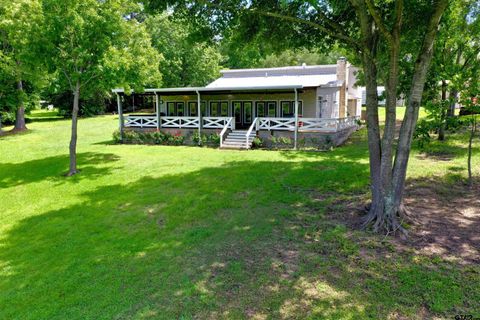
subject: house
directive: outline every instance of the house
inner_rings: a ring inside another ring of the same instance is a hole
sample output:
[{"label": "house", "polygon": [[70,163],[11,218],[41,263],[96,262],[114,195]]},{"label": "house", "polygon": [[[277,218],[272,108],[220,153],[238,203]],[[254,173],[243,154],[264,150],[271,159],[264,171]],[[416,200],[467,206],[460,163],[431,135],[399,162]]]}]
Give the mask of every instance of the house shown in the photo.
[{"label": "house", "polygon": [[221,70],[221,77],[204,87],[146,89],[140,96],[146,97],[150,96],[154,113],[132,114],[124,115],[122,104],[126,97],[122,88],[113,90],[117,95],[118,110],[120,117],[120,130],[155,130],[179,132],[189,138],[197,129],[199,134],[208,134],[216,131],[220,136],[220,144],[222,148],[250,148],[255,135],[266,141],[273,137],[282,137],[286,140],[291,139],[293,148],[306,145],[314,145],[324,140],[340,145],[357,127],[357,121],[361,114],[361,94],[355,85],[357,69],[341,57],[336,64],[311,66],[306,65],[275,68]]}]

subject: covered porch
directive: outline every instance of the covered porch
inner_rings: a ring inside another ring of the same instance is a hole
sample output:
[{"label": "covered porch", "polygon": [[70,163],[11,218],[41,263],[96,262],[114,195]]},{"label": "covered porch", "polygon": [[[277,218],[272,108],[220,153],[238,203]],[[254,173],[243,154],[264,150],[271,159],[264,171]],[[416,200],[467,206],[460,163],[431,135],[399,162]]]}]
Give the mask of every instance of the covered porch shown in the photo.
[{"label": "covered porch", "polygon": [[297,149],[299,133],[334,133],[357,126],[358,116],[352,116],[341,118],[310,117],[317,114],[315,110],[317,101],[314,96],[310,97],[309,87],[295,86],[258,87],[245,89],[231,88],[213,88],[203,87],[183,88],[147,89],[143,94],[151,97],[152,103],[148,109],[143,112],[124,113],[122,101],[125,94],[122,89],[116,89],[119,119],[119,129],[122,136],[125,129],[136,130],[188,129],[197,130],[199,137],[203,132],[214,130],[220,134],[220,147],[226,147],[229,143],[227,139],[231,133],[238,140],[242,137],[238,144],[239,147],[249,149],[253,138],[261,131],[292,133],[293,147]]}]

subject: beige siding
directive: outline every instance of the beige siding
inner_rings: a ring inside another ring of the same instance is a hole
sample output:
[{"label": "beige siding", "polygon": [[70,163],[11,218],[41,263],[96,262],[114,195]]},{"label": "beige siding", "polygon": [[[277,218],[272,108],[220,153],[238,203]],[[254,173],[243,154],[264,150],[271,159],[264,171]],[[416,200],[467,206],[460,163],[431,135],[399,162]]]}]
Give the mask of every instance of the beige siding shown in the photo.
[{"label": "beige siding", "polygon": [[[268,93],[232,94],[208,95],[201,95],[201,100],[207,102],[207,104],[211,101],[229,101],[230,108],[229,112],[231,117],[231,101],[251,101],[255,104],[256,101],[277,101],[277,112],[280,112],[280,101],[294,101],[295,96],[293,91],[292,93]],[[316,88],[305,88],[299,95],[299,101],[302,101],[303,105],[303,117],[316,117]],[[166,102],[177,101],[182,101],[186,103],[190,101],[197,102],[197,96],[180,95],[178,96],[160,96],[160,99],[164,102],[161,108],[161,112],[166,112]]]}]

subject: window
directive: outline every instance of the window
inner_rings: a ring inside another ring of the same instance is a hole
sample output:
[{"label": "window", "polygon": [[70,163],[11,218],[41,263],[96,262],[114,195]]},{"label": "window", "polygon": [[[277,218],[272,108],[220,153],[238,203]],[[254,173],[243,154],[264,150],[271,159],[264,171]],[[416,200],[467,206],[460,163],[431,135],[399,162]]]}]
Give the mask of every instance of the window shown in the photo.
[{"label": "window", "polygon": [[[194,117],[198,116],[198,111],[197,102],[195,101],[190,101],[189,103],[188,101],[188,106],[189,116]],[[201,108],[202,116],[206,116],[206,112],[205,114],[206,109],[205,106],[206,106],[206,102],[205,101],[201,101]]]},{"label": "window", "polygon": [[212,117],[218,116],[218,107],[219,103],[217,102],[210,102],[209,116],[214,116]]},{"label": "window", "polygon": [[277,102],[268,102],[267,104],[268,110],[267,108],[268,113],[268,117],[276,117]]},{"label": "window", "polygon": [[[295,101],[282,101],[281,104],[281,116],[284,117],[293,117],[295,116],[294,111],[295,113]],[[298,115],[301,116],[303,115],[303,105],[302,101],[298,101]]]},{"label": "window", "polygon": [[256,105],[256,116],[259,117],[265,117],[265,102],[257,102]]},{"label": "window", "polygon": [[228,115],[228,102],[226,101],[212,101],[214,102],[210,102],[209,111],[209,115],[213,117],[221,116],[222,117],[227,117]]},{"label": "window", "polygon": [[277,102],[273,101],[269,101],[263,102],[264,101],[260,102],[256,102],[256,116],[259,117],[276,117]]},{"label": "window", "polygon": [[184,102],[167,102],[167,116],[184,116],[186,115],[185,104]]},{"label": "window", "polygon": [[228,102],[221,102],[220,105],[220,115],[223,117],[228,117]]},{"label": "window", "polygon": [[252,102],[244,102],[244,118],[243,122],[246,123],[251,123],[252,121]]},{"label": "window", "polygon": [[185,116],[185,104],[183,102],[179,102],[176,104],[177,108],[177,116]]},{"label": "window", "polygon": [[176,116],[176,109],[175,102],[167,102],[167,116]]},{"label": "window", "polygon": [[189,116],[193,117],[194,116],[198,116],[198,112],[197,103],[195,102],[189,102],[188,105],[189,112]]}]

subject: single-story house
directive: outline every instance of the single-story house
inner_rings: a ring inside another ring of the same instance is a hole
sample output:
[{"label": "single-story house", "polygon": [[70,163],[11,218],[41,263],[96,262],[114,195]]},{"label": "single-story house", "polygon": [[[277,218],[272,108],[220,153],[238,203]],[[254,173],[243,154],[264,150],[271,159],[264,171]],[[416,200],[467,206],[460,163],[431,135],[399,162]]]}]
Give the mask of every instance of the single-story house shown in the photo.
[{"label": "single-story house", "polygon": [[339,58],[336,64],[309,66],[305,65],[273,68],[222,70],[221,77],[204,87],[193,87],[146,89],[142,95],[151,95],[153,113],[124,114],[122,103],[126,97],[123,89],[113,89],[117,96],[118,110],[120,117],[120,130],[146,130],[175,131],[188,136],[197,130],[200,135],[213,131],[220,134],[220,148],[250,148],[255,136],[266,139],[271,136],[291,139],[294,148],[301,142],[305,145],[323,138],[340,145],[357,127],[357,123],[361,113],[361,95],[356,86],[356,69],[343,58]]}]

